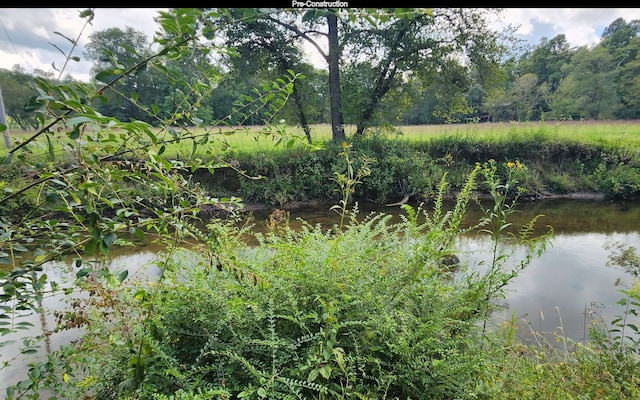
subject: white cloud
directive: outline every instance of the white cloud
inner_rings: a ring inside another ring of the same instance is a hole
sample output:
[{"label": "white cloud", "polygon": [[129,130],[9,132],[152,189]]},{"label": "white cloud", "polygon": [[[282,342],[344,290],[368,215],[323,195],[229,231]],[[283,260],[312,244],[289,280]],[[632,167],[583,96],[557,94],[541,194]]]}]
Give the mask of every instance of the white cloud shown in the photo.
[{"label": "white cloud", "polygon": [[[0,9],[0,68],[11,69],[15,64],[19,64],[29,72],[38,69],[59,74],[53,69],[52,63],[59,67],[64,64],[64,56],[51,44],[54,44],[64,51],[69,51],[73,45],[60,34],[72,40],[78,40],[79,45],[72,54],[83,59],[84,45],[88,42],[90,33],[114,27],[124,29],[128,26],[140,31],[145,32],[150,43],[158,26],[154,19],[157,15],[159,9],[151,8],[96,8],[94,19],[90,25],[85,26],[85,19],[80,18],[79,13],[85,8],[30,8],[12,9]],[[70,61],[65,72],[87,82],[90,78],[89,72],[91,64],[83,60],[79,63]]]},{"label": "white cloud", "polygon": [[[10,69],[16,64],[21,64],[28,72],[37,69],[55,72],[50,65],[62,66],[65,57],[48,42],[54,43],[67,52],[71,44],[62,37],[52,33],[56,31],[69,38],[75,40],[82,31],[79,42],[80,47],[74,51],[74,55],[84,58],[82,53],[91,33],[113,27],[125,28],[129,26],[139,31],[145,32],[151,43],[154,34],[159,28],[154,19],[158,14],[158,8],[96,8],[93,22],[83,30],[84,19],[79,18],[79,12],[85,8],[1,8],[0,13],[0,68]],[[503,15],[503,21],[519,27],[517,35],[535,46],[542,37],[552,38],[559,34],[565,34],[569,43],[573,46],[583,46],[597,43],[603,30],[617,18],[622,17],[628,22],[635,19],[640,19],[640,8],[505,8]],[[81,80],[89,80],[90,62],[69,63],[66,72]]]},{"label": "white cloud", "polygon": [[38,36],[46,40],[49,40],[50,38],[49,32],[45,26],[37,26],[33,28],[33,32]]},{"label": "white cloud", "polygon": [[596,44],[605,28],[618,18],[623,18],[628,22],[640,18],[640,8],[510,8],[505,10],[504,16],[506,20],[520,27],[515,33],[537,45],[542,37],[552,38],[559,34],[565,34],[568,42],[573,46],[580,46]]}]

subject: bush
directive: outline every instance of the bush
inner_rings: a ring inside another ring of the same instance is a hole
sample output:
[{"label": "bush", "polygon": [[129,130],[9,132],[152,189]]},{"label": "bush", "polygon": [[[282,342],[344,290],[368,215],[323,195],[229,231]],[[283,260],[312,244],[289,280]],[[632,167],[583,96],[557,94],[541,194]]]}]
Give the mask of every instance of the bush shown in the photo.
[{"label": "bush", "polygon": [[[455,254],[454,239],[465,230],[461,225],[477,177],[481,172],[492,193],[502,193],[514,183],[498,184],[496,163],[474,168],[452,211],[442,210],[442,198],[448,183],[442,179],[432,212],[405,205],[406,215],[400,223],[390,223],[391,215],[372,213],[360,221],[357,208],[335,207],[345,217],[339,225],[328,227],[305,225],[298,232],[289,228],[286,218],[274,218],[267,234],[257,235],[258,245],[253,248],[244,247],[237,232],[213,222],[210,227],[218,237],[216,259],[186,249],[172,250],[162,258],[164,273],[158,283],[125,287],[85,310],[88,332],[80,343],[75,361],[82,367],[82,379],[70,386],[69,394],[79,389],[98,398],[166,398],[194,392],[195,388],[222,398],[426,398],[440,399],[478,397],[477,380],[488,360],[483,337],[487,333],[481,323],[491,314],[493,299],[499,297],[507,283],[528,263],[522,260],[510,267],[505,254],[481,277],[460,267],[458,279],[452,279],[450,266],[440,261]],[[511,209],[503,195],[480,224],[499,241]],[[353,190],[359,183],[354,172],[343,177],[343,190]],[[505,167],[509,176],[520,171],[513,162]],[[347,145],[342,153],[350,162]]]}]

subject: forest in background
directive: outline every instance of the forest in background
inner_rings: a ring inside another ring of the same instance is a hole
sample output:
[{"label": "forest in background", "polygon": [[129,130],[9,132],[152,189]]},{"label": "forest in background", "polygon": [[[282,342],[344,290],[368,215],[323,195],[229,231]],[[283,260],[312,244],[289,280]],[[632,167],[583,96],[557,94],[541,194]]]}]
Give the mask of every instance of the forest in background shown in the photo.
[{"label": "forest in background", "polygon": [[[458,48],[435,45],[432,37],[423,37],[421,30],[433,28],[432,20],[416,21],[410,26],[403,17],[380,23],[374,34],[362,27],[361,18],[353,21],[345,17],[337,20],[341,64],[339,70],[342,124],[357,124],[359,134],[371,126],[461,123],[485,121],[598,120],[640,118],[640,22],[616,19],[605,29],[600,42],[594,46],[571,47],[564,34],[542,39],[537,45],[521,46],[506,32],[492,32],[485,26],[472,34],[461,35],[454,40],[476,40],[474,44]],[[330,69],[304,61],[300,43],[305,31],[321,24],[319,15],[302,20],[303,12],[281,11],[269,16],[243,20],[216,34],[231,49],[213,58],[194,50],[188,62],[168,60],[163,71],[140,64],[134,73],[113,85],[114,94],[106,94],[111,101],[96,101],[95,109],[103,115],[125,120],[135,119],[157,125],[160,117],[172,116],[176,108],[190,108],[174,123],[211,125],[223,120],[233,125],[261,125],[269,111],[265,110],[246,115],[237,112],[237,98],[253,96],[256,88],[268,85],[288,70],[301,74],[294,84],[293,100],[280,109],[276,118],[284,119],[291,126],[332,123]],[[96,76],[104,81],[114,76],[113,71],[136,65],[151,54],[150,37],[132,27],[112,28],[92,33],[82,62],[91,61]],[[0,84],[10,125],[24,129],[36,129],[38,123],[31,100],[38,94],[35,79],[55,80],[53,74],[39,71],[32,75],[17,65],[12,70],[0,69]],[[197,89],[204,68],[216,70],[216,76],[200,94]],[[237,18],[243,9],[232,9],[228,18]],[[452,56],[457,51],[467,52],[467,58]],[[480,35],[495,40],[478,43]],[[379,59],[373,56],[371,49],[379,49]],[[166,72],[172,73],[173,79],[166,79]],[[71,76],[61,79],[71,84]],[[396,49],[403,40],[408,43]]]}]

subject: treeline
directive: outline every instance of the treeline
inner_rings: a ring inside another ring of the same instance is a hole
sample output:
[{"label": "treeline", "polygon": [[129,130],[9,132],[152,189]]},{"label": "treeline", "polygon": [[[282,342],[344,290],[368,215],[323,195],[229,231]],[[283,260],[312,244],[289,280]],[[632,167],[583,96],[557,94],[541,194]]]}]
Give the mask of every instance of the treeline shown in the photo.
[{"label": "treeline", "polygon": [[[341,54],[340,80],[342,123],[357,124],[359,128],[389,124],[439,124],[455,122],[500,121],[640,119],[640,23],[619,18],[606,27],[598,45],[571,47],[564,34],[541,39],[539,44],[522,48],[506,47],[508,32],[494,32],[497,46],[484,46],[483,61],[472,64],[451,56],[460,48],[420,57],[419,51],[429,45],[408,49],[416,59],[400,68],[401,55],[385,56],[379,61],[355,61],[357,56],[377,48],[393,48],[387,41],[413,29],[409,23],[428,25],[431,20],[402,16],[382,30],[382,24],[375,40],[362,35],[373,30],[358,28],[362,16],[338,19],[340,46],[358,48]],[[296,80],[291,100],[276,114],[290,125],[303,125],[332,122],[329,70],[306,62],[301,49],[279,29],[274,16],[258,13],[248,21],[238,22],[235,9],[209,18],[217,24],[216,36],[230,46],[231,51],[214,59],[196,50],[186,59],[167,60],[163,71],[146,67],[144,60],[152,54],[149,40],[144,33],[131,28],[111,28],[91,34],[83,59],[93,62],[92,71],[99,79],[94,83],[107,82],[117,68],[137,67],[135,73],[113,85],[113,89],[95,104],[96,111],[123,121],[139,120],[155,124],[170,115],[178,115],[172,122],[180,125],[225,123],[237,125],[261,125],[265,116],[274,110],[243,114],[236,100],[252,96],[254,89],[270,84],[287,69],[303,74],[305,78]],[[39,126],[29,100],[40,95],[32,84],[34,79],[53,79],[53,75],[40,71],[30,75],[18,65],[11,70],[0,69],[0,86],[4,95],[6,113],[14,125],[25,130]],[[311,19],[307,14],[288,12],[289,27],[301,27]],[[210,70],[212,66],[218,71],[217,76],[199,84],[204,68]],[[385,60],[389,62],[384,76],[379,73]],[[233,19],[236,23],[224,25],[224,18]],[[392,75],[388,68],[397,68]]]}]

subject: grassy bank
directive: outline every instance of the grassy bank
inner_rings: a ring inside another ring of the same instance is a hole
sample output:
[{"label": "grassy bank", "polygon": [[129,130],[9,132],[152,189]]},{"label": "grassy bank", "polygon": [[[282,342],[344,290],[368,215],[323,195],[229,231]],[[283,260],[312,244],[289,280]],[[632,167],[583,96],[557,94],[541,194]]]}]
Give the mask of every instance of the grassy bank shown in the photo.
[{"label": "grassy bank", "polygon": [[[386,203],[400,201],[408,197],[425,198],[432,197],[443,174],[447,174],[453,192],[460,190],[468,173],[475,165],[492,159],[499,163],[519,161],[525,168],[521,184],[531,199],[549,196],[593,192],[613,198],[637,198],[640,188],[640,125],[636,123],[568,123],[451,125],[415,127],[402,127],[386,130],[373,130],[365,137],[350,140],[351,152],[356,168],[360,166],[363,158],[372,162],[367,166],[370,172],[355,195],[355,199]],[[243,144],[239,137],[236,146],[228,149],[225,156],[251,177],[266,177],[261,180],[248,179],[223,173],[213,174],[204,173],[197,176],[198,181],[215,192],[242,196],[247,202],[261,202],[277,205],[292,202],[318,199],[331,201],[336,199],[334,178],[345,171],[344,161],[339,155],[343,147],[326,140],[320,143],[322,150],[310,151],[301,146],[263,149],[259,143]],[[328,127],[315,127],[320,131]]]},{"label": "grassy bank", "polygon": [[[528,199],[580,193],[597,193],[607,197],[625,199],[638,197],[640,190],[640,121],[578,122],[557,122],[480,124],[393,127],[370,129],[364,137],[354,138],[349,135],[355,128],[346,125],[353,165],[357,171],[367,159],[368,175],[353,195],[353,199],[385,203],[426,199],[433,196],[442,177],[446,174],[453,194],[461,189],[470,170],[478,163],[494,160],[499,164],[517,161],[524,167],[520,185],[524,188]],[[291,127],[266,131],[262,127],[215,129],[187,129],[178,134],[155,129],[153,140],[162,145],[162,158],[177,163],[198,159],[213,167],[186,171],[192,182],[216,197],[231,196],[241,197],[245,203],[261,203],[277,206],[292,202],[321,201],[334,202],[339,199],[335,178],[347,171],[341,144],[331,142],[329,125],[311,126],[316,151],[308,148],[301,128]],[[15,152],[14,157],[25,159],[25,168],[5,173],[6,179],[31,180],[29,165],[45,165],[53,160],[74,159],[78,150],[109,154],[112,141],[104,139],[116,133],[87,131],[73,141],[63,132],[55,133],[56,141],[41,138]],[[150,142],[139,140],[128,142],[122,157],[129,160],[146,157],[144,150]],[[3,211],[11,208],[28,209],[35,200],[26,194],[2,205]],[[11,136],[19,141],[28,138],[30,133],[11,131]],[[151,200],[163,201],[155,195],[141,189],[140,195]],[[136,168],[136,164],[128,164],[126,168]]]}]

